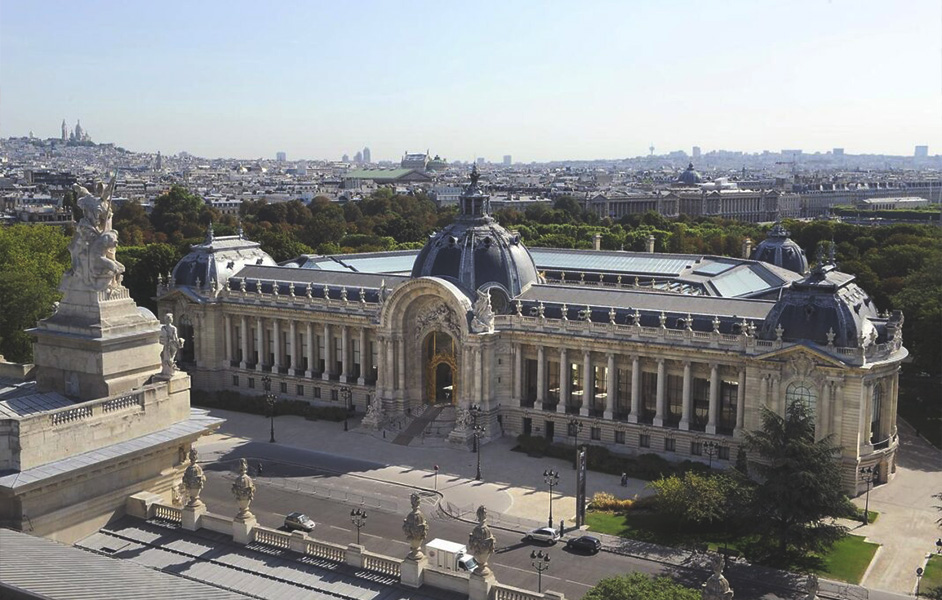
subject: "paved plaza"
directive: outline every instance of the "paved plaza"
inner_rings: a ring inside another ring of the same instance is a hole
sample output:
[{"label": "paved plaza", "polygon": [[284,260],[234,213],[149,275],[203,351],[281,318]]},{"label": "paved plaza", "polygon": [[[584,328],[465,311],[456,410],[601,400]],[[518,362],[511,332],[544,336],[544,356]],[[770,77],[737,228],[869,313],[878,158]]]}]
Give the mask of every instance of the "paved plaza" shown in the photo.
[{"label": "paved plaza", "polygon": [[[381,439],[380,433],[367,433],[358,428],[358,421],[350,420],[350,431],[344,431],[342,422],[309,421],[299,417],[287,416],[275,418],[276,446],[296,448],[367,461],[376,466],[345,471],[344,476],[391,482],[441,492],[443,507],[453,514],[470,514],[479,503],[487,506],[495,525],[517,530],[546,524],[549,498],[542,471],[555,468],[561,475],[553,505],[555,523],[565,517],[567,527],[574,527],[575,501],[575,473],[570,462],[549,458],[534,458],[511,450],[517,443],[512,437],[500,438],[484,445],[481,454],[483,481],[475,481],[478,455],[468,451],[442,446],[440,442],[429,440],[429,445],[397,445]],[[942,489],[942,455],[901,423],[902,448],[896,480],[870,491],[870,508],[881,513],[875,524],[864,526],[848,522],[855,532],[883,545],[862,584],[871,589],[911,595],[915,571],[928,551],[933,550],[938,531],[932,494]],[[268,436],[268,420],[259,416],[214,409],[210,414],[227,419],[218,433],[203,438],[198,445],[202,461],[213,461],[228,455],[252,440],[265,440]],[[619,476],[588,472],[588,495],[602,490],[623,498],[651,494],[644,481],[629,479],[627,488],[621,485]],[[692,559],[689,551],[648,548],[639,543],[629,545],[629,553],[664,562],[688,565]],[[871,592],[870,598],[892,598],[896,595]],[[863,507],[863,496],[853,501]]]}]

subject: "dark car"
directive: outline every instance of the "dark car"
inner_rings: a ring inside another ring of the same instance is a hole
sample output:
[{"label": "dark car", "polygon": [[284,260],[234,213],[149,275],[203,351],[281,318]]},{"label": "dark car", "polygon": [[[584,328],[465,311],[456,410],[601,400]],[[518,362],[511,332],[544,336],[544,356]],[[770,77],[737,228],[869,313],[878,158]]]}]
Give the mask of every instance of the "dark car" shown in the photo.
[{"label": "dark car", "polygon": [[602,545],[600,540],[595,537],[587,535],[569,539],[566,544],[566,549],[594,554],[598,553],[601,549]]}]

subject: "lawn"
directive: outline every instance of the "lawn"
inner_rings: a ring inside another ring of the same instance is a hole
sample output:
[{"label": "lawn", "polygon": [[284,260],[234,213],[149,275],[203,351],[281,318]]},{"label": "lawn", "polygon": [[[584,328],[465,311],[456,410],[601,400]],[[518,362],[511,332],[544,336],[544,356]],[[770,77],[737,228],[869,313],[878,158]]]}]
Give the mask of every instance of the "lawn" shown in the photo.
[{"label": "lawn", "polygon": [[[622,514],[589,511],[585,520],[591,531],[676,547],[717,550],[724,547],[735,551],[755,540],[739,537],[723,531],[708,531],[692,532],[688,529],[684,529],[652,512],[640,511]],[[834,545],[827,554],[812,558],[817,573],[826,578],[855,583],[859,582],[875,554],[878,544],[865,542],[863,537],[849,535]]]},{"label": "lawn", "polygon": [[942,556],[938,555],[934,555],[929,558],[920,585],[920,595],[928,595],[933,589],[942,589]]}]

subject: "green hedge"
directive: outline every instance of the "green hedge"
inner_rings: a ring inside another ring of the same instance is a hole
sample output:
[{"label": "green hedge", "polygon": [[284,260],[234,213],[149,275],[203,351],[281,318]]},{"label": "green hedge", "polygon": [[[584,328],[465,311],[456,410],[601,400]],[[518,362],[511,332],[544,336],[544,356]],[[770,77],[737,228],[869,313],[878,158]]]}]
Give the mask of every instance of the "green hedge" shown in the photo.
[{"label": "green hedge", "polygon": [[[247,395],[232,391],[209,392],[195,389],[191,391],[191,403],[206,408],[217,408],[260,415],[268,415],[268,408],[263,395]],[[301,416],[309,420],[324,420],[337,422],[342,421],[346,418],[347,412],[343,407],[329,406],[314,406],[303,400],[278,400],[275,406],[275,416],[288,415]]]},{"label": "green hedge", "polygon": [[[611,453],[605,446],[587,445],[587,466],[589,470],[616,475],[626,474],[632,478],[650,480],[674,474],[680,475],[688,471],[705,472],[711,471],[708,466],[698,462],[687,460],[677,463],[671,462],[658,455],[647,453],[634,457]],[[542,436],[531,436],[520,434],[517,439],[521,450],[532,456],[545,456],[571,461],[575,461],[575,449],[570,446],[550,442]]]}]

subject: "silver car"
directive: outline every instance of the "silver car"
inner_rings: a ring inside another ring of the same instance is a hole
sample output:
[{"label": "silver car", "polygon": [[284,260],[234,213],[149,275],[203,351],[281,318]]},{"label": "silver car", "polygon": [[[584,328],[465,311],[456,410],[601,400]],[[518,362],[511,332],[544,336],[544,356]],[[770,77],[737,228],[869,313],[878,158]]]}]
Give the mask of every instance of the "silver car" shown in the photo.
[{"label": "silver car", "polygon": [[554,528],[548,527],[543,527],[528,531],[525,537],[526,540],[531,541],[538,541],[550,544],[555,544],[560,539],[560,535]]},{"label": "silver car", "polygon": [[297,530],[309,532],[314,531],[315,523],[311,518],[304,514],[299,512],[293,512],[285,517],[284,526],[288,531]]}]

